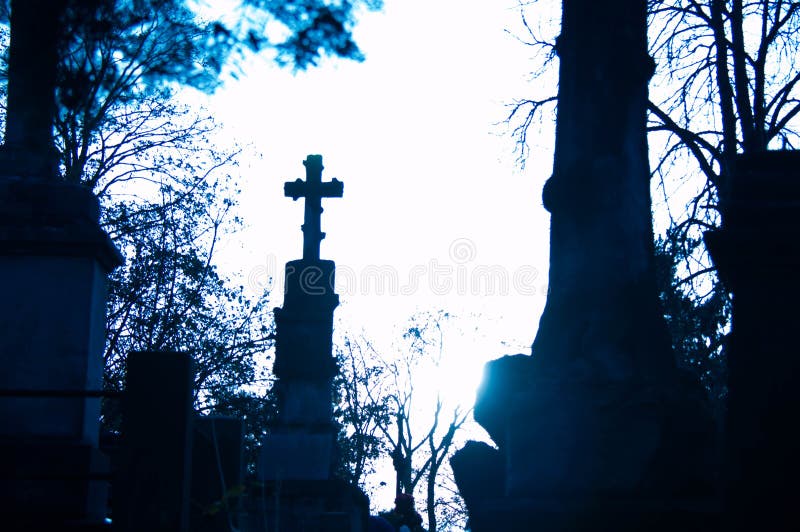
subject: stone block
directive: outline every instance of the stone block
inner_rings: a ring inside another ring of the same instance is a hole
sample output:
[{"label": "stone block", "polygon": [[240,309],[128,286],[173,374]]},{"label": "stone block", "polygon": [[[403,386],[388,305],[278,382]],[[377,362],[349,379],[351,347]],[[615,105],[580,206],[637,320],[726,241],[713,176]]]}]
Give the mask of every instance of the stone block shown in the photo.
[{"label": "stone block", "polygon": [[281,532],[368,532],[369,500],[361,490],[340,479],[328,480],[301,480],[267,481],[251,500],[259,503],[249,510],[251,515],[262,515],[263,519],[252,524],[257,527],[263,527],[265,522],[270,531]]},{"label": "stone block", "polygon": [[120,531],[138,532],[143,530],[179,532],[188,530],[188,506],[190,483],[193,384],[194,376],[192,359],[188,354],[169,352],[134,352],[128,356],[125,413],[123,420],[124,448],[119,489],[115,491],[114,515]]},{"label": "stone block", "polygon": [[259,467],[259,478],[264,481],[271,480],[325,480],[331,477],[334,445],[334,435],[330,432],[315,433],[299,432],[290,433],[274,433],[267,436],[262,444],[261,457]]},{"label": "stone block", "polygon": [[[106,273],[95,259],[87,257],[0,256],[0,277],[4,285],[0,321],[0,350],[3,354],[3,370],[0,374],[0,388],[30,390],[99,390],[102,385],[102,350],[105,337],[105,285]],[[99,399],[54,397],[42,398],[2,397],[0,401],[0,437],[25,437],[36,436],[71,439],[96,445],[98,433]]]}]

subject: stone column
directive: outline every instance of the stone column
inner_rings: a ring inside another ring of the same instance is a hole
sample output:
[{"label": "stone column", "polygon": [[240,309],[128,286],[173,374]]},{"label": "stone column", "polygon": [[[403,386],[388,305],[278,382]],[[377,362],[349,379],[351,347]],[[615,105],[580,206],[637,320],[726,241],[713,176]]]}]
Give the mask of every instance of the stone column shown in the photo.
[{"label": "stone column", "polygon": [[278,380],[275,385],[277,393],[279,418],[262,448],[262,473],[265,479],[290,479],[323,480],[331,478],[334,458],[335,430],[332,421],[332,381],[337,369],[332,354],[333,313],[338,303],[338,296],[334,292],[335,265],[332,260],[301,260],[287,262],[285,272],[285,298],[283,307],[275,309],[276,331],[276,350],[274,372]]},{"label": "stone column", "polygon": [[800,405],[800,359],[797,355],[796,327],[798,320],[800,249],[797,237],[800,221],[800,151],[758,153],[740,156],[734,163],[729,200],[723,206],[726,221],[721,229],[706,234],[706,241],[723,282],[733,295],[732,333],[728,353],[729,370],[725,457],[727,530],[756,530],[789,531],[797,528],[796,508],[797,480],[800,475],[800,457],[797,450],[795,423]]},{"label": "stone column", "polygon": [[321,197],[341,197],[344,185],[335,180],[325,183],[321,181],[322,156],[310,155],[305,160],[308,180],[286,184],[285,195],[295,198],[305,197],[307,201],[304,224],[304,259],[287,262],[285,270],[284,307],[275,309],[276,337],[274,372],[277,379],[275,386],[278,404],[278,418],[263,441],[258,473],[264,487],[262,494],[264,520],[273,531],[294,532],[300,530],[366,532],[369,501],[360,489],[334,476],[336,461],[336,427],[333,421],[333,379],[338,370],[333,355],[333,313],[340,300],[335,292],[335,262],[320,259],[319,246],[324,234],[320,231]]},{"label": "stone column", "polygon": [[0,497],[4,502],[4,522],[41,526],[45,523],[101,521],[107,508],[102,479],[103,458],[98,451],[99,399],[79,395],[86,390],[101,390],[105,333],[105,285],[107,273],[121,262],[121,257],[99,225],[99,205],[89,189],[59,181],[52,139],[59,14],[64,5],[63,1],[13,1],[12,10],[6,141],[0,149],[0,321],[0,422]]}]

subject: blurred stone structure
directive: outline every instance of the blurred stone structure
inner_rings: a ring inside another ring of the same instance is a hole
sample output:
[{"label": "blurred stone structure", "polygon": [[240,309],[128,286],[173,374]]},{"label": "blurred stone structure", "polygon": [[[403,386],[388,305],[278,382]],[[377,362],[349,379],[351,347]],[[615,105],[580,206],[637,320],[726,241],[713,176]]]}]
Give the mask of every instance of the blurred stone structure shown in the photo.
[{"label": "blurred stone structure", "polygon": [[121,262],[121,257],[99,225],[99,206],[90,189],[60,181],[53,136],[59,19],[64,1],[29,0],[12,2],[5,140],[0,150],[0,278],[3,286],[0,301],[0,487],[4,530],[48,528],[49,523],[61,529],[103,524],[107,505],[107,469],[105,457],[98,451],[99,406],[103,369],[102,353],[105,336],[105,276]]}]

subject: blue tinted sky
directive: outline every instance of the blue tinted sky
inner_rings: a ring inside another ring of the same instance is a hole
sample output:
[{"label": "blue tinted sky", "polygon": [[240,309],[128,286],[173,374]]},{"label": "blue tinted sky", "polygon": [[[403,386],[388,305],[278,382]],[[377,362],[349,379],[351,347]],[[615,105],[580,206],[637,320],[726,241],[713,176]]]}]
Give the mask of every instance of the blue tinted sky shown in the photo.
[{"label": "blue tinted sky", "polygon": [[363,15],[355,36],[367,57],[366,62],[327,61],[321,68],[293,75],[256,59],[244,79],[230,83],[209,101],[210,110],[226,124],[228,134],[252,145],[243,167],[241,207],[248,228],[238,241],[229,241],[222,253],[243,284],[262,286],[273,276],[274,304],[280,304],[280,278],[284,262],[301,257],[302,204],[283,197],[282,182],[304,176],[302,162],[308,153],[321,153],[325,160],[324,178],[336,177],[345,183],[344,198],[324,200],[322,257],[337,261],[341,306],[337,312],[341,326],[355,331],[363,327],[370,336],[390,342],[394,329],[416,310],[444,309],[463,318],[465,334],[445,340],[466,397],[472,394],[483,362],[506,353],[529,349],[544,302],[547,279],[548,215],[541,205],[540,190],[551,168],[552,137],[534,138],[544,147],[522,172],[515,164],[513,139],[498,125],[508,112],[503,105],[526,94],[529,51],[504,30],[521,31],[515,1],[441,0],[387,0],[383,12]]}]

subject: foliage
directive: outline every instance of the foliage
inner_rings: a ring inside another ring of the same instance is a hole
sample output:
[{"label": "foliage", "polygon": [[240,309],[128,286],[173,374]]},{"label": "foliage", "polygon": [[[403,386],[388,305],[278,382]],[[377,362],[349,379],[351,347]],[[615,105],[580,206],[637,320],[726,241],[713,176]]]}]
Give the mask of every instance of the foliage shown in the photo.
[{"label": "foliage", "polygon": [[[110,275],[105,350],[105,387],[115,390],[123,387],[125,359],[131,350],[180,350],[192,353],[196,364],[196,406],[203,411],[216,403],[230,410],[230,403],[243,404],[239,387],[260,381],[255,356],[269,348],[272,325],[266,311],[267,293],[253,298],[219,274],[214,262],[218,241],[241,223],[234,213],[237,190],[229,172],[235,166],[237,151],[215,146],[212,137],[216,126],[210,117],[178,102],[170,79],[205,87],[217,78],[197,66],[201,32],[188,10],[170,2],[70,2],[66,11],[56,91],[58,112],[55,123],[56,141],[64,180],[91,188],[104,207],[101,223],[127,261]],[[120,418],[113,402],[104,403],[103,419],[108,428],[115,428]]]},{"label": "foliage", "polygon": [[244,436],[244,458],[247,477],[251,479],[255,477],[261,443],[268,431],[268,427],[275,421],[277,414],[277,402],[270,390],[263,395],[240,389],[219,389],[215,395],[213,404],[203,411],[204,414],[227,416],[242,420]]},{"label": "foliage", "polygon": [[[56,143],[60,153],[64,179],[90,187],[104,204],[102,224],[127,261],[110,275],[105,349],[106,387],[119,388],[124,381],[124,359],[131,350],[180,350],[192,353],[196,366],[196,406],[202,410],[235,394],[238,387],[258,381],[255,356],[269,347],[272,326],[266,312],[266,293],[254,300],[218,274],[214,261],[218,241],[241,222],[233,214],[237,192],[229,171],[235,167],[237,151],[217,147],[212,139],[216,125],[211,118],[177,102],[174,88],[158,84],[178,62],[169,43],[179,29],[165,19],[147,26],[124,39],[123,23],[113,36],[83,21],[71,39],[71,47],[61,63],[57,93],[60,110],[56,120]],[[119,19],[130,17],[129,27],[142,20],[123,12]]]},{"label": "foliage", "polygon": [[383,380],[384,368],[369,356],[374,351],[368,340],[362,337],[357,341],[345,336],[335,347],[337,363],[339,371],[335,379],[335,406],[334,415],[339,427],[337,440],[339,449],[337,468],[337,475],[353,484],[365,489],[365,479],[376,472],[376,463],[385,454],[386,446],[381,436],[380,427],[388,425],[390,421],[388,398],[381,394],[380,388]]},{"label": "foliage", "polygon": [[431,393],[419,384],[426,380],[425,375],[442,360],[445,321],[450,317],[448,313],[440,311],[415,314],[403,329],[399,352],[381,353],[365,338],[350,338],[345,341],[343,351],[352,368],[350,378],[359,386],[363,404],[370,405],[376,415],[370,418],[369,433],[372,441],[379,437],[381,443],[370,450],[385,452],[384,458],[391,457],[396,471],[400,492],[417,495],[417,499],[424,502],[429,531],[434,532],[439,525],[454,526],[463,524],[465,517],[463,504],[454,487],[446,459],[454,448],[457,433],[465,424],[470,412],[457,405],[449,406],[438,393]]},{"label": "foliage", "polygon": [[270,347],[272,326],[267,310],[267,293],[254,298],[219,274],[214,262],[218,242],[241,223],[234,214],[236,190],[229,171],[235,167],[237,152],[215,147],[212,136],[216,126],[211,119],[173,101],[169,90],[147,92],[127,103],[125,98],[105,107],[104,115],[91,120],[100,127],[96,132],[87,131],[87,117],[62,107],[56,130],[65,177],[92,188],[104,206],[102,224],[127,261],[110,275],[105,349],[106,387],[119,388],[124,381],[124,359],[131,350],[182,350],[192,353],[196,366],[196,405],[202,410],[217,402],[242,404],[243,398],[231,395],[240,387],[266,378],[257,374],[256,356]]},{"label": "foliage", "polygon": [[[364,10],[376,11],[382,8],[383,0],[240,0],[228,4],[226,13],[220,13],[210,2],[179,0],[66,0],[62,48],[76,55],[75,59],[89,68],[74,71],[75,89],[82,93],[87,85],[97,85],[99,79],[114,73],[104,68],[115,62],[127,62],[131,58],[142,60],[140,65],[116,72],[119,77],[133,77],[152,86],[175,81],[205,90],[212,90],[220,83],[220,74],[228,64],[241,65],[250,53],[271,49],[280,65],[302,70],[315,66],[326,56],[363,61],[363,54],[354,40],[353,31],[359,13]],[[0,1],[0,22],[8,21],[12,0]],[[113,50],[113,54],[105,56],[94,54],[95,50]]]},{"label": "foliage", "polygon": [[106,378],[110,386],[120,383],[126,354],[135,350],[178,350],[193,353],[196,365],[196,398],[200,406],[217,390],[256,381],[253,355],[267,348],[272,328],[266,317],[266,297],[253,301],[244,296],[243,287],[232,287],[220,277],[212,261],[221,229],[232,203],[229,199],[215,212],[218,188],[201,181],[191,191],[178,191],[169,185],[162,186],[162,200],[158,202],[123,201],[108,205],[104,214],[105,226],[113,240],[127,258],[127,263],[110,274],[105,356]]},{"label": "foliage", "polygon": [[[665,197],[667,207],[676,206],[669,193],[694,179],[693,195],[677,204],[678,216],[669,213],[676,243],[682,247],[684,270],[688,276],[701,276],[713,270],[702,245],[694,245],[701,233],[724,223],[731,167],[737,154],[756,152],[772,148],[793,148],[798,140],[798,128],[800,65],[796,52],[800,42],[800,4],[795,2],[706,0],[698,2],[650,1],[651,52],[662,75],[651,92],[650,117],[651,143],[660,147],[653,170]],[[688,285],[690,294],[700,297],[693,283]]]},{"label": "foliage", "polygon": [[227,52],[209,41],[211,28],[199,21],[183,0],[101,0],[81,1],[69,0],[62,19],[63,30],[61,34],[62,77],[59,84],[61,105],[66,108],[87,106],[94,109],[94,115],[101,114],[105,102],[122,102],[129,98],[135,98],[146,87],[152,89],[171,82],[176,82],[206,90],[214,89],[219,83],[220,55]]},{"label": "foliage", "polygon": [[[362,9],[377,10],[382,8],[383,0],[305,0],[288,2],[284,0],[242,0],[242,9],[237,15],[237,22],[227,26],[219,22],[212,25],[216,41],[232,46],[244,42],[251,50],[258,51],[268,47],[275,50],[275,59],[280,65],[293,67],[301,70],[317,66],[322,57],[331,56],[361,61],[365,57],[355,42],[352,33],[357,13]],[[274,25],[280,29],[274,30]]]},{"label": "foliage", "polygon": [[651,106],[651,130],[666,132],[668,139],[663,158],[676,152],[692,158],[712,185],[724,197],[727,190],[728,167],[736,153],[759,151],[772,147],[792,147],[798,138],[795,118],[800,110],[797,87],[800,76],[800,62],[795,54],[800,41],[800,3],[761,0],[753,2],[714,0],[683,2],[660,0],[650,2],[651,52],[666,80],[658,83]]},{"label": "foliage", "polygon": [[[724,410],[724,400],[727,395],[727,376],[726,353],[731,306],[730,301],[723,290],[715,289],[714,283],[708,282],[708,292],[704,298],[692,296],[685,286],[692,280],[676,273],[677,266],[683,262],[685,249],[674,236],[674,231],[667,231],[667,238],[658,238],[655,245],[658,288],[674,351],[678,357],[678,363],[693,374],[706,390],[711,404],[720,421]],[[702,244],[699,240],[695,240],[688,252],[692,252]]]}]

